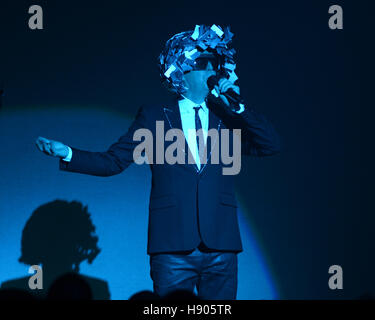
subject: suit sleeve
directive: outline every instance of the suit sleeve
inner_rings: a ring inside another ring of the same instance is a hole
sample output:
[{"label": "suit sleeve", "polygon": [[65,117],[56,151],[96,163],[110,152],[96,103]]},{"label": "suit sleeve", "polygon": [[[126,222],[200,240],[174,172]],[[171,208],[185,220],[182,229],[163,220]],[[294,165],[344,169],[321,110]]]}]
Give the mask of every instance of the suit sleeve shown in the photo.
[{"label": "suit sleeve", "polygon": [[133,136],[137,129],[147,128],[146,115],[145,109],[142,106],[138,111],[136,118],[131,125],[126,134],[120,137],[117,142],[113,143],[106,152],[93,152],[82,150],[72,147],[72,157],[70,162],[60,160],[59,165],[59,170],[98,176],[112,176],[120,173],[128,167],[133,161],[133,153],[134,149],[139,143],[139,141],[134,141]]},{"label": "suit sleeve", "polygon": [[209,94],[206,101],[211,110],[212,108],[222,120],[226,127],[230,129],[241,129],[241,148],[243,154],[261,157],[264,156],[270,156],[280,152],[280,140],[279,136],[272,125],[262,114],[258,113],[252,109],[246,107],[244,111],[240,113],[233,112],[223,103],[221,99]]}]

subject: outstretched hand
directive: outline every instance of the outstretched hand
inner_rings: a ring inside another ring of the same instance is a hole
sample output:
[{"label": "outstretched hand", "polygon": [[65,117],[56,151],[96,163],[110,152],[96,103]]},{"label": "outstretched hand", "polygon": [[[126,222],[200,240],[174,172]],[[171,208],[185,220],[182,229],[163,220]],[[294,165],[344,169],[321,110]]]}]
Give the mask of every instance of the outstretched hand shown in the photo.
[{"label": "outstretched hand", "polygon": [[68,156],[69,150],[67,146],[60,142],[44,138],[45,137],[38,137],[35,142],[39,150],[48,155],[58,157],[64,158]]}]

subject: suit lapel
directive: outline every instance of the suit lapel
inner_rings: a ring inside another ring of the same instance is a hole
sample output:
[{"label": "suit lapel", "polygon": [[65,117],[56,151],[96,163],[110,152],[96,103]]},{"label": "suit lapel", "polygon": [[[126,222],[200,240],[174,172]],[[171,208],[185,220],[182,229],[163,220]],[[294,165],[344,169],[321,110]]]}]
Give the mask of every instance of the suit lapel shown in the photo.
[{"label": "suit lapel", "polygon": [[[169,107],[164,107],[163,110],[167,125],[168,129],[179,129],[183,133],[181,117],[177,98]],[[219,142],[220,138],[216,136],[212,142],[210,138],[207,139],[206,147],[207,157],[207,161],[205,164],[201,165],[201,169],[199,171],[196,164],[190,164],[186,161],[187,162],[182,166],[200,175],[206,167],[210,159],[211,155],[211,151]],[[219,135],[220,134],[221,120],[209,109],[209,129],[216,129]],[[189,147],[185,138],[183,146],[179,145],[180,150],[184,153],[186,159],[188,159],[186,153],[188,152],[190,157],[193,158]]]},{"label": "suit lapel", "polygon": [[219,135],[220,135],[221,120],[210,110],[209,111],[209,122],[208,129],[216,129],[218,133],[218,136],[214,136],[216,137],[211,142],[211,138],[207,138],[206,149],[207,155],[207,159],[206,163],[202,166],[201,165],[201,169],[199,172],[200,175],[206,167],[209,162],[211,157],[211,153],[213,149],[213,148],[217,147],[216,144],[219,143],[220,139]]},{"label": "suit lapel", "polygon": [[[170,106],[171,107],[164,107],[163,109],[168,129],[176,129],[181,130],[182,134],[183,133],[182,124],[179,107],[177,98]],[[195,163],[193,164],[189,164],[187,160],[189,156],[190,157],[193,158],[189,147],[187,142],[185,138],[184,139],[184,145],[179,144],[178,147],[183,153],[186,161],[185,160],[185,164],[181,165],[186,169],[191,170],[195,173],[199,172],[197,167]]]},{"label": "suit lapel", "polygon": [[163,108],[164,113],[164,117],[165,116],[170,129],[174,129],[174,128],[182,130],[182,123],[179,110],[178,102],[176,99],[170,106],[166,107]]}]

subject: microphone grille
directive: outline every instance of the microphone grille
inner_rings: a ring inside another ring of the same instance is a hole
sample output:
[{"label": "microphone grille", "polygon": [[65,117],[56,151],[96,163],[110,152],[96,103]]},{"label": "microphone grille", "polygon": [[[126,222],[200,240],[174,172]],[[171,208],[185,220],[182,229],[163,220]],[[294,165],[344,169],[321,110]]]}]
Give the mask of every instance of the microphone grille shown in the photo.
[{"label": "microphone grille", "polygon": [[214,87],[218,82],[220,78],[221,77],[213,75],[211,76],[207,79],[207,85],[210,90],[212,90]]}]

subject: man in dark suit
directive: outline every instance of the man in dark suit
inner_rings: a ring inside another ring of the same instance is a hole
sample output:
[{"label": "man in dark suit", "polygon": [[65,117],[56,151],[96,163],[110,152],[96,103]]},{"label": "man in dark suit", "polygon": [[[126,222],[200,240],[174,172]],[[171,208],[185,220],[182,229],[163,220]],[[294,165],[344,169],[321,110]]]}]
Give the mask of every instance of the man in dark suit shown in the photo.
[{"label": "man in dark suit", "polygon": [[[133,137],[141,129],[147,129],[153,136],[152,147],[160,148],[160,141],[157,137],[157,120],[169,129],[182,133],[185,139],[183,144],[179,143],[176,148],[182,153],[185,161],[171,164],[148,154],[152,175],[152,184],[149,208],[148,243],[147,251],[150,256],[150,268],[155,292],[162,297],[177,289],[196,290],[201,299],[235,299],[237,290],[237,253],[242,251],[237,215],[237,205],[234,193],[233,175],[223,174],[223,168],[229,165],[221,160],[214,163],[212,159],[215,150],[224,150],[226,141],[221,134],[208,137],[209,130],[220,132],[229,128],[230,137],[235,141],[234,129],[241,129],[241,153],[245,155],[269,156],[279,152],[279,139],[271,124],[261,115],[243,104],[232,104],[224,94],[230,89],[239,94],[239,88],[234,82],[232,53],[227,46],[232,35],[227,27],[224,33],[221,28],[214,25],[210,28],[203,26],[174,36],[167,42],[166,49],[160,57],[161,74],[163,79],[177,97],[173,104],[154,106],[144,106],[140,108],[134,121],[126,133],[105,152],[90,152],[67,146],[59,142],[39,137],[36,142],[39,149],[47,154],[60,157],[60,170],[100,176],[110,176],[121,172],[134,162],[134,151],[139,144]],[[220,72],[229,64],[228,77],[222,77],[210,92],[207,84],[207,78]],[[163,141],[164,149],[168,149],[176,141]],[[203,148],[207,153],[207,158],[201,157]],[[191,130],[198,131],[194,136],[190,135]],[[233,148],[233,143],[229,142],[229,149]]]}]

